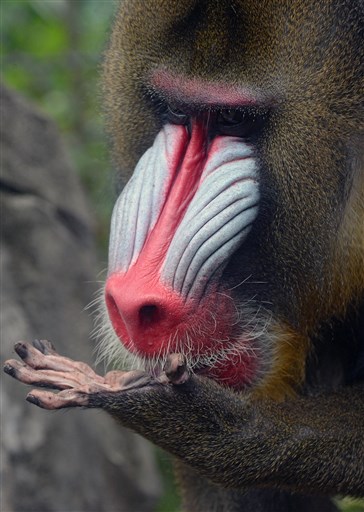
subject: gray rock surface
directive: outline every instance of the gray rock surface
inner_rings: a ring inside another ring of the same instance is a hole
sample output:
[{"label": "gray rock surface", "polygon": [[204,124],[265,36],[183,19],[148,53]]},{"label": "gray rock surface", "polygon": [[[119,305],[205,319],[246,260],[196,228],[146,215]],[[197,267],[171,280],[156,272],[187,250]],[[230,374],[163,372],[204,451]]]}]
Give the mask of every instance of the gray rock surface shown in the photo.
[{"label": "gray rock surface", "polygon": [[[88,362],[92,361],[93,342],[88,341],[93,321],[84,308],[92,299],[97,287],[95,283],[97,273],[90,217],[79,181],[71,165],[54,124],[9,90],[2,88],[1,93],[1,218],[1,361],[14,356],[13,345],[17,340],[49,339],[62,354]],[[153,510],[160,493],[160,482],[151,446],[140,438],[120,428],[110,417],[100,411],[77,411],[50,413],[36,408],[24,401],[27,388],[1,373],[1,441],[2,483],[1,512],[145,512]]]}]

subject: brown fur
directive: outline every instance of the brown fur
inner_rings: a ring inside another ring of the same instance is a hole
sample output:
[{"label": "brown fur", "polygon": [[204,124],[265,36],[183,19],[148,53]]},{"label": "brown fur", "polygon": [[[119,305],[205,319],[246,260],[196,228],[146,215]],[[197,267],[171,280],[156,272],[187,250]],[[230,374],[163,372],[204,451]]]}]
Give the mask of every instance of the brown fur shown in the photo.
[{"label": "brown fur", "polygon": [[[107,118],[116,163],[123,177],[129,176],[141,155],[151,144],[161,124],[148,99],[151,74],[157,67],[187,77],[263,91],[263,100],[273,108],[266,133],[260,146],[263,179],[267,191],[274,190],[272,216],[255,235],[257,256],[254,277],[270,283],[270,289],[261,297],[272,302],[275,319],[269,335],[274,347],[270,369],[252,394],[257,403],[268,398],[280,401],[300,391],[300,384],[307,386],[306,360],[314,354],[316,344],[338,342],[344,351],[357,350],[363,340],[358,309],[364,297],[364,185],[363,140],[363,44],[360,34],[363,22],[362,2],[301,0],[210,0],[162,1],[123,1],[117,14],[104,68],[104,93]],[[350,327],[348,310],[355,312],[358,328]],[[345,339],[335,329],[336,321],[347,327]],[[331,375],[319,383],[329,390]],[[242,269],[249,262],[249,256],[241,262]],[[346,405],[335,398],[338,409]],[[320,405],[314,410],[320,415]]]},{"label": "brown fur", "polygon": [[[276,105],[269,128],[270,132],[262,147],[263,162],[269,170],[268,185],[273,182],[279,206],[270,224],[261,230],[262,261],[271,263],[258,276],[269,281],[275,273],[277,313],[285,332],[284,324],[290,326],[282,338],[281,354],[285,351],[284,338],[297,331],[297,346],[314,333],[321,324],[334,316],[344,316],[349,304],[362,296],[364,287],[363,197],[364,177],[362,158],[362,81],[360,77],[360,54],[356,38],[359,28],[360,6],[352,7],[350,3],[328,2],[275,1],[261,2],[245,0],[232,2],[210,1],[161,2],[155,1],[123,2],[116,18],[109,49],[106,55],[104,74],[104,91],[108,123],[112,137],[115,159],[122,175],[129,175],[141,154],[151,143],[159,127],[159,122],[145,98],[145,88],[149,87],[150,73],[159,66],[191,77],[196,76],[207,80],[259,88],[275,98]],[[303,364],[307,351],[300,350],[302,361],[299,366]],[[279,361],[283,379],[285,365]],[[297,380],[303,374],[301,370],[296,372]]]}]

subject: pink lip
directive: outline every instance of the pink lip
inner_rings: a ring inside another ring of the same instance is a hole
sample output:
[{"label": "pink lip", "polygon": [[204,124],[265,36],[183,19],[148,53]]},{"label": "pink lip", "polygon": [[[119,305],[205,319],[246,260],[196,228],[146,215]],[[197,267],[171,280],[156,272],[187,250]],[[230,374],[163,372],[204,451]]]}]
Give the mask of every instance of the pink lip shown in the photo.
[{"label": "pink lip", "polygon": [[152,86],[177,99],[184,102],[211,105],[222,105],[227,107],[258,106],[265,105],[268,103],[266,98],[262,94],[247,88],[241,88],[225,84],[221,82],[210,82],[195,78],[190,78],[183,75],[178,75],[164,69],[158,69],[151,74],[151,82]]}]

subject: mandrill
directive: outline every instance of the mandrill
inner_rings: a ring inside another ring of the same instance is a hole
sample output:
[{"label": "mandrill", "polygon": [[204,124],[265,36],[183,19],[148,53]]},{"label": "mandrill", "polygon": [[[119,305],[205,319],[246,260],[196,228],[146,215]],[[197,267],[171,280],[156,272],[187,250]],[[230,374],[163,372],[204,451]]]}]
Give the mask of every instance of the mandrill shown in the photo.
[{"label": "mandrill", "polygon": [[112,371],[101,377],[86,365],[58,355],[49,342],[18,343],[15,348],[22,361],[7,361],[5,371],[22,382],[60,391],[32,390],[26,399],[43,408],[87,407],[105,409],[125,426],[137,432],[174,455],[184,508],[187,512],[288,511],[335,511],[330,495],[364,496],[364,171],[363,142],[364,2],[349,0],[131,0],[120,2],[104,64],[103,91],[114,156],[122,180],[132,175],[114,206],[111,226],[108,276],[105,287],[105,330],[109,332],[100,346],[104,358],[117,364],[129,359],[129,371]]}]

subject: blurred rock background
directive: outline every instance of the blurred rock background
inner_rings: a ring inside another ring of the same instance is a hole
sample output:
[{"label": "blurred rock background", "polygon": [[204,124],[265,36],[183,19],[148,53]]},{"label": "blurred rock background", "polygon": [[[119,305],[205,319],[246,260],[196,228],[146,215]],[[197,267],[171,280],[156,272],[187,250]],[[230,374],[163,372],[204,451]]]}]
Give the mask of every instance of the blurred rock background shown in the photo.
[{"label": "blurred rock background", "polygon": [[[116,2],[92,0],[34,0],[24,1],[4,0],[0,6],[2,56],[1,119],[1,361],[14,356],[13,344],[20,339],[49,338],[61,353],[92,363],[95,342],[89,337],[93,327],[92,310],[85,310],[101,287],[107,265],[107,245],[110,216],[114,200],[114,175],[109,161],[104,133],[99,90],[100,64]],[[166,457],[141,438],[117,426],[111,418],[99,411],[75,411],[71,413],[49,414],[30,406],[24,399],[28,389],[1,373],[1,512],[173,512],[177,501],[171,486],[162,485],[161,470],[171,479],[171,469]]]},{"label": "blurred rock background", "polygon": [[[96,290],[95,276],[97,268],[92,222],[85,195],[54,123],[25,102],[21,97],[1,87],[1,189],[0,193],[2,218],[1,241],[1,361],[14,356],[13,345],[18,340],[48,339],[53,341],[60,353],[91,364],[93,348],[89,338],[93,322],[85,309]],[[153,448],[141,438],[119,427],[110,417],[98,411],[72,411],[77,414],[49,414],[31,406],[25,401],[26,387],[2,374],[1,403],[1,432],[2,512],[72,512],[150,512],[154,511],[161,494],[161,484]]]}]

